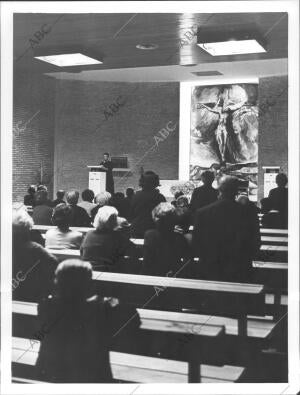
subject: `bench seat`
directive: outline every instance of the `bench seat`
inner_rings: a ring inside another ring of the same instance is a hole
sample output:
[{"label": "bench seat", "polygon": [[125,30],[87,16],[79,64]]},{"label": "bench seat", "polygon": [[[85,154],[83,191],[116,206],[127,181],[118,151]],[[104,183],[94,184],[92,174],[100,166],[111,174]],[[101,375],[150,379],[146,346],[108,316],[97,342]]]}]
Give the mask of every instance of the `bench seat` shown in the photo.
[{"label": "bench seat", "polygon": [[[188,383],[188,364],[185,362],[145,356],[110,351],[110,358],[111,366],[114,379],[128,382],[147,383]],[[31,347],[28,339],[20,338],[13,338],[13,351],[12,355],[13,369],[13,376],[16,376],[15,382],[22,382],[22,372],[30,373],[29,367],[33,368],[37,359],[40,344],[38,341]],[[199,369],[201,376],[201,382],[205,383],[230,382],[235,382],[239,380],[245,371],[245,367],[225,365],[220,367],[208,365],[200,364]],[[36,380],[34,369],[31,369],[31,377],[26,377],[24,382],[32,383],[31,379]]]}]

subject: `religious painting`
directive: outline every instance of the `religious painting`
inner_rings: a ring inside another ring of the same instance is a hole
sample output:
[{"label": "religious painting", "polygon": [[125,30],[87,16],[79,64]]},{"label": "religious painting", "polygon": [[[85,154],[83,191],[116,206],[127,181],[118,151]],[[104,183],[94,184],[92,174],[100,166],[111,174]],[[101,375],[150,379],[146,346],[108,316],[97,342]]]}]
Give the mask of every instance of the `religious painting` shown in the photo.
[{"label": "religious painting", "polygon": [[196,86],[192,88],[191,107],[190,156],[190,180],[199,180],[201,174],[204,170],[211,169],[217,176],[228,174],[237,176],[253,201],[257,191],[258,134],[258,84],[241,83],[237,84],[208,86]]}]

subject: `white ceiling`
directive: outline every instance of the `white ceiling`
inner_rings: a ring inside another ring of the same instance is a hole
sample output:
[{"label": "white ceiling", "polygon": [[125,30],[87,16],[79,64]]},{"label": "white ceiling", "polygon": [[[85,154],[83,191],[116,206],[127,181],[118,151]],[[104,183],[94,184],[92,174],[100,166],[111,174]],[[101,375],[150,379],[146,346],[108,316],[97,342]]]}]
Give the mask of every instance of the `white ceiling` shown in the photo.
[{"label": "white ceiling", "polygon": [[[287,75],[288,71],[288,62],[286,58],[276,59],[253,60],[229,62],[204,63],[193,66],[186,66],[174,65],[117,69],[95,70],[88,70],[77,73],[71,72],[65,72],[45,73],[45,75],[58,79],[68,80],[89,81],[133,82],[151,82],[198,81],[203,79],[205,81],[228,78],[255,78],[279,75]],[[217,71],[224,75],[199,77],[191,73],[201,71]]]}]

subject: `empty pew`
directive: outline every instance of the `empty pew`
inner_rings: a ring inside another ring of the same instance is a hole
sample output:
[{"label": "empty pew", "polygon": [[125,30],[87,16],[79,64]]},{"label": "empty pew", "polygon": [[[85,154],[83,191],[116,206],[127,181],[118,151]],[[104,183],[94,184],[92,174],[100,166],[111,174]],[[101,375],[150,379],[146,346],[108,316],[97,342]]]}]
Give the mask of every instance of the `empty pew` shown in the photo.
[{"label": "empty pew", "polygon": [[96,272],[94,270],[93,274],[96,290],[104,296],[109,295],[118,298],[127,303],[132,304],[138,307],[157,308],[162,307],[177,311],[179,306],[194,309],[198,312],[211,314],[215,315],[217,310],[219,315],[228,315],[235,316],[238,320],[240,335],[245,335],[247,331],[247,314],[264,315],[264,308],[265,292],[264,285],[187,279],[168,277],[150,276],[129,274]]},{"label": "empty pew", "polygon": [[286,245],[261,245],[261,247],[257,257],[257,260],[263,261],[286,262],[288,261],[288,246]]},{"label": "empty pew", "polygon": [[264,235],[261,235],[261,241],[263,244],[270,245],[287,245],[288,243],[288,237],[284,236],[266,235],[262,234]]},{"label": "empty pew", "polygon": [[260,228],[260,233],[263,235],[275,235],[288,237],[288,229],[280,229],[264,228]]}]

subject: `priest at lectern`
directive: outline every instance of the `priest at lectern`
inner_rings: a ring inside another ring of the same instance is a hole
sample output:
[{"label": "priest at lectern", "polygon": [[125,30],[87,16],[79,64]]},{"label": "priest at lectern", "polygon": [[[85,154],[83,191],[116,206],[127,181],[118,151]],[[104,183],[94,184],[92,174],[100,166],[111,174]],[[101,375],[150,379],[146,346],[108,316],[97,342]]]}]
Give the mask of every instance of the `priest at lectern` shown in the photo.
[{"label": "priest at lectern", "polygon": [[105,171],[106,173],[106,191],[112,194],[114,193],[114,185],[113,174],[112,169],[113,171],[113,166],[110,158],[110,154],[108,153],[104,153],[104,160],[100,163],[101,169]]}]

